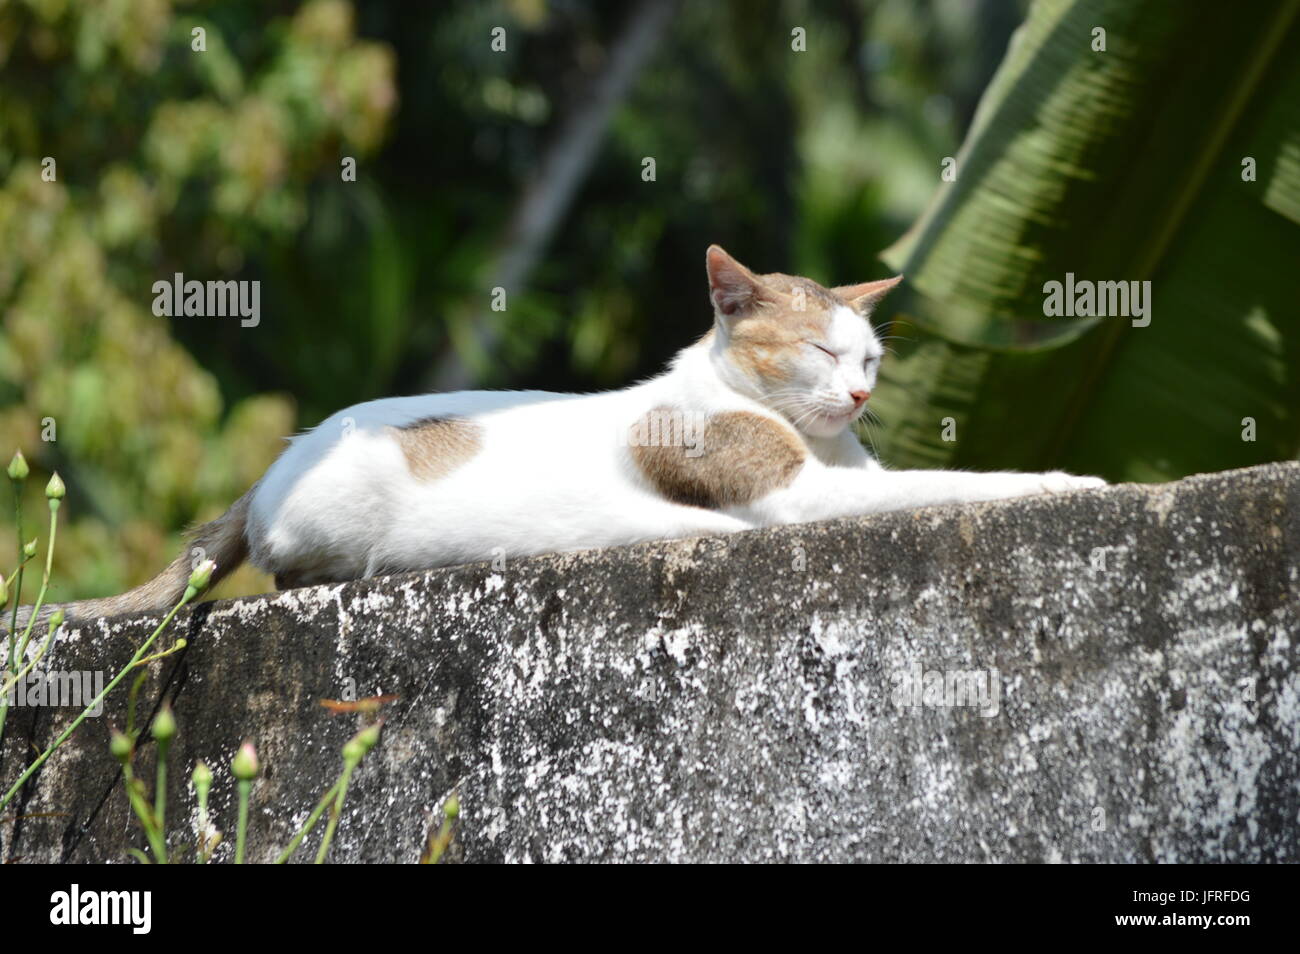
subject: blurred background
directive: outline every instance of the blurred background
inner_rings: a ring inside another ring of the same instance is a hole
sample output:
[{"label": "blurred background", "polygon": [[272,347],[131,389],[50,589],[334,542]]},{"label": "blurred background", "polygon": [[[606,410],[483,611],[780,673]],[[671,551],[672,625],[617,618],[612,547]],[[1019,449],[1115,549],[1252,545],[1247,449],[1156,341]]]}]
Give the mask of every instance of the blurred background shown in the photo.
[{"label": "blurred background", "polygon": [[[55,468],[68,485],[56,559],[55,600],[118,592],[153,575],[175,555],[183,526],[215,517],[262,474],[289,435],[351,402],[466,386],[588,390],[620,386],[650,374],[709,327],[703,250],[716,241],[757,271],[787,271],[835,285],[906,272],[905,289],[879,313],[894,352],[873,402],[880,420],[862,433],[890,466],[1063,467],[1119,480],[1154,480],[1297,456],[1300,406],[1300,39],[1293,0],[1241,17],[1204,0],[1180,4],[1110,0],[784,0],[606,3],[590,0],[221,2],[12,0],[0,6],[0,449],[22,448],[33,468],[24,508],[27,537],[46,534],[41,487]],[[1153,320],[1044,318],[1043,283],[1070,272],[1083,279],[1153,281]],[[261,281],[261,320],[155,317],[153,283],[179,272],[188,279]],[[271,581],[246,568],[221,586],[221,596],[269,589]],[[7,490],[0,497],[0,542],[15,537]],[[490,288],[507,288],[508,308],[492,311]]]}]

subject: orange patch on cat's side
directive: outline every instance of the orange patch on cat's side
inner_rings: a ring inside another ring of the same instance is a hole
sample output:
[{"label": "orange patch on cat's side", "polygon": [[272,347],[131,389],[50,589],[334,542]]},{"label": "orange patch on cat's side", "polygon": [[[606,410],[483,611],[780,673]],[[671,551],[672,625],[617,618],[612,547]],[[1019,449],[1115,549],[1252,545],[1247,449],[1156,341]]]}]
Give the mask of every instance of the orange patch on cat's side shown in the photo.
[{"label": "orange patch on cat's side", "polygon": [[[699,443],[692,448],[680,445],[657,446],[631,445],[631,455],[640,472],[659,493],[673,502],[710,509],[747,504],[792,482],[808,456],[804,443],[790,427],[758,414],[747,412],[729,412],[714,415],[706,423]],[[680,416],[676,408],[658,407],[649,412],[638,427],[641,433],[651,432],[651,420]]]},{"label": "orange patch on cat's side", "polygon": [[431,481],[446,476],[473,458],[481,448],[481,426],[473,422],[454,418],[424,418],[399,427],[387,428],[397,441],[406,459],[409,470],[418,480]]}]

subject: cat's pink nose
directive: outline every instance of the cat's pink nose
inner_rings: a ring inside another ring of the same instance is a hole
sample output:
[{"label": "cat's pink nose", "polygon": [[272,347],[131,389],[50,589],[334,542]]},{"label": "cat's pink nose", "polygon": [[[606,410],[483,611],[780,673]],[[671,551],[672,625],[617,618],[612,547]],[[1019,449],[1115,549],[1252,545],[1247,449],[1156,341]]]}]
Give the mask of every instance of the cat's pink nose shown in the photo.
[{"label": "cat's pink nose", "polygon": [[850,392],[850,396],[856,407],[860,408],[869,398],[872,392],[864,390]]}]

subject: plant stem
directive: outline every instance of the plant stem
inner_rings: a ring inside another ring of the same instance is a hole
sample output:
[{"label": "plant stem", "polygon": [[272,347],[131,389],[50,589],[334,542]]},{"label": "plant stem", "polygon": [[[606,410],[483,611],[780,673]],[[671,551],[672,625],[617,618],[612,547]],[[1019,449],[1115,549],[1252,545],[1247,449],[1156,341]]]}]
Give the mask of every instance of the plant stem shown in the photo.
[{"label": "plant stem", "polygon": [[247,820],[252,781],[242,779],[238,781],[239,801],[239,810],[237,830],[236,851],[235,864],[243,864],[246,839]]},{"label": "plant stem", "polygon": [[72,734],[87,717],[90,712],[100,705],[108,694],[146,653],[148,649],[168,625],[179,610],[198,595],[199,590],[192,586],[187,586],[181,598],[150,636],[141,646],[132,659],[76,718],[51,746],[50,746],[28,767],[0,800],[0,810],[8,805],[18,791],[37,770]]},{"label": "plant stem", "polygon": [[187,645],[186,641],[182,638],[174,645],[168,649],[151,655],[138,661],[135,665],[138,667],[143,667],[174,654],[184,649]]},{"label": "plant stem", "polygon": [[163,860],[165,861],[166,804],[167,766],[167,759],[169,740],[158,739],[157,744],[157,761],[155,797],[154,801],[155,809],[154,814],[157,827],[163,838],[162,842],[164,851]]},{"label": "plant stem", "polygon": [[208,785],[196,786],[196,792],[198,803],[198,819],[199,829],[197,851],[196,853],[200,864],[207,864],[209,854],[207,845],[209,820],[208,813]]},{"label": "plant stem", "polygon": [[[10,592],[14,592],[15,583],[21,572],[31,560],[33,558],[24,554],[19,564],[6,580],[6,585]],[[14,607],[15,617],[18,606],[16,602]],[[13,624],[16,626],[16,619]]]},{"label": "plant stem", "polygon": [[431,834],[425,851],[420,859],[420,864],[427,864],[434,865],[438,864],[450,844],[455,825],[454,816],[444,808],[443,817],[437,832]]},{"label": "plant stem", "polygon": [[[13,593],[13,604],[9,637],[7,667],[12,673],[14,665],[13,641],[17,628],[18,609],[21,602],[21,594],[23,582],[23,572],[26,562],[23,551],[24,547],[22,524],[21,489],[22,485],[20,481],[13,482],[14,496],[14,507],[18,552],[20,562],[16,574],[17,586]],[[0,711],[0,731],[3,727],[3,713]]]},{"label": "plant stem", "polygon": [[284,864],[292,856],[306,836],[310,833],[329,804],[336,795],[341,778],[326,792],[303,826],[276,860],[274,864]]},{"label": "plant stem", "polygon": [[52,561],[56,540],[58,517],[59,501],[53,499],[49,502],[50,516],[50,536],[47,546],[45,563],[42,575],[42,583],[38,592],[38,596],[24,632],[25,642],[29,638],[36,621],[39,609],[43,603],[52,572]]},{"label": "plant stem", "polygon": [[154,853],[155,863],[167,864],[166,848],[163,833],[157,824],[157,819],[153,808],[139,790],[138,781],[134,776],[129,763],[123,765],[124,783],[130,803],[145,832],[147,838]]},{"label": "plant stem", "polygon": [[137,736],[134,724],[138,693],[148,676],[148,671],[142,671],[133,683],[128,694],[126,733],[134,742]]},{"label": "plant stem", "polygon": [[351,774],[356,767],[358,761],[349,761],[345,763],[343,772],[337,784],[337,792],[334,802],[331,807],[329,821],[315,860],[315,864],[322,864],[331,844],[341,813]]},{"label": "plant stem", "polygon": [[3,686],[0,686],[0,693],[7,699],[8,692],[36,666],[48,650],[58,627],[51,626],[46,639],[38,650],[19,672],[11,675],[7,678]]},{"label": "plant stem", "polygon": [[[21,497],[22,482],[18,480],[12,481],[14,492],[14,507],[19,563],[14,575],[16,579],[16,588],[10,588],[12,603],[11,623],[6,640],[6,656],[5,671],[10,674],[14,673],[16,664],[15,641],[17,634],[17,624],[25,567],[30,558],[24,555]],[[0,738],[2,738],[8,710],[8,698],[6,692],[0,699]]]},{"label": "plant stem", "polygon": [[59,501],[50,499],[50,538],[47,546],[46,559],[42,580],[42,584],[38,592],[37,600],[34,604],[16,654],[17,658],[23,657],[28,646],[33,628],[36,622],[46,594],[51,574],[53,553],[57,528],[57,517]]}]

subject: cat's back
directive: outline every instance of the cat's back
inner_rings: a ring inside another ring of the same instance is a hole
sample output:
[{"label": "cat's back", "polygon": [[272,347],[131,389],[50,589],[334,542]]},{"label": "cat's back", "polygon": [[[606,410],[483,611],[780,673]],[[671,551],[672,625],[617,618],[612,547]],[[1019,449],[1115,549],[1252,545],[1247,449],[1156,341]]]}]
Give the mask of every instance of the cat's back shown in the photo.
[{"label": "cat's back", "polygon": [[393,431],[414,430],[433,422],[480,422],[506,411],[575,400],[579,396],[555,392],[503,391],[466,391],[386,398],[361,403],[338,411],[313,428],[290,439],[290,446],[267,474],[267,480],[273,479],[276,471],[298,470],[310,467],[352,437],[391,439]]},{"label": "cat's back", "polygon": [[506,479],[513,497],[553,470],[590,474],[599,460],[593,447],[615,433],[616,422],[630,415],[621,405],[635,406],[627,391],[585,395],[537,391],[464,391],[382,399],[347,407],[295,438],[259,482],[251,500],[249,535],[257,563],[271,562],[275,551],[313,549],[322,554],[345,551],[351,541],[373,537],[373,527],[438,502],[455,509],[505,492],[496,485]]},{"label": "cat's back", "polygon": [[326,442],[359,428],[370,429],[377,427],[405,427],[419,420],[434,419],[478,419],[506,410],[573,400],[582,396],[557,392],[537,391],[484,390],[439,393],[378,399],[351,406],[335,413],[308,432],[294,439],[295,444],[318,434]]}]

